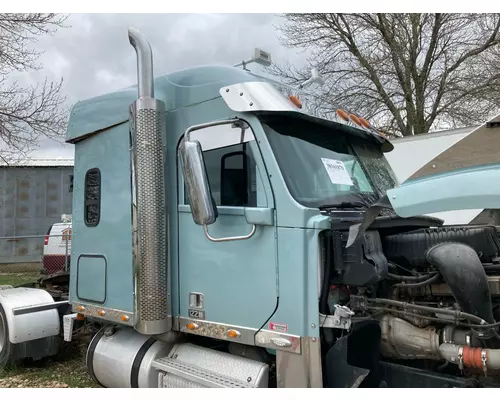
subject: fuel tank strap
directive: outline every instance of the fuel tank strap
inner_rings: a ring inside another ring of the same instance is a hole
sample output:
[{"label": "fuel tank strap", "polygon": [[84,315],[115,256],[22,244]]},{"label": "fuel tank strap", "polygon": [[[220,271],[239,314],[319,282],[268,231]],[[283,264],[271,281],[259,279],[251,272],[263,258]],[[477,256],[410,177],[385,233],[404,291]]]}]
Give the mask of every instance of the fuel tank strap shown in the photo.
[{"label": "fuel tank strap", "polygon": [[95,350],[97,346],[98,343],[104,334],[105,329],[101,329],[94,337],[88,349],[87,356],[87,370],[92,379],[98,384],[102,387],[105,387],[99,381],[96,376],[94,372],[94,368],[93,365]]},{"label": "fuel tank strap", "polygon": [[139,388],[139,373],[140,367],[144,357],[147,352],[156,341],[152,336],[143,344],[137,353],[135,357],[131,368],[130,379],[131,388]]}]

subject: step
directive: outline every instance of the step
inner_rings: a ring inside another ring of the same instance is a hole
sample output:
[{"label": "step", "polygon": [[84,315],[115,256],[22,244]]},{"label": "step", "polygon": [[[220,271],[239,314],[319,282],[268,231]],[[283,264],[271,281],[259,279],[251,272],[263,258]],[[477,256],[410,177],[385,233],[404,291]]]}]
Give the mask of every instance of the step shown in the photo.
[{"label": "step", "polygon": [[168,379],[168,377],[168,373],[183,379],[183,381],[191,382],[199,385],[188,386],[191,387],[226,388],[253,388],[254,386],[246,382],[242,382],[225,376],[212,371],[205,370],[201,368],[181,362],[166,357],[153,361],[152,366],[166,373],[167,375],[164,375],[163,380]]},{"label": "step", "polygon": [[190,343],[179,343],[174,346],[168,356],[152,361],[152,367],[160,371],[158,378],[159,387],[176,387],[175,385],[182,387],[236,388],[245,388],[268,387],[269,368],[267,364],[254,360]]}]

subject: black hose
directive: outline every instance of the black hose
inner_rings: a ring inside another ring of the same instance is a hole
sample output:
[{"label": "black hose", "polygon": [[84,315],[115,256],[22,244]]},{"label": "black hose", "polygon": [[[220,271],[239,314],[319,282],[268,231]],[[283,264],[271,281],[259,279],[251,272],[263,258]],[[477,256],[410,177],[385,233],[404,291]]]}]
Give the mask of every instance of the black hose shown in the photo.
[{"label": "black hose", "polygon": [[487,270],[500,270],[500,264],[486,263],[488,264],[482,264],[484,269]]},{"label": "black hose", "polygon": [[486,322],[479,317],[464,312],[445,309],[440,309],[433,307],[424,306],[408,303],[403,302],[395,300],[375,298],[367,298],[366,301],[375,303],[380,304],[390,305],[403,308],[410,308],[414,309],[428,312],[445,314],[457,317],[457,319],[461,317],[474,321],[478,322],[482,326],[487,327],[481,323]]},{"label": "black hose", "polygon": [[484,268],[475,250],[471,247],[462,243],[441,243],[429,249],[426,253],[426,258],[429,263],[438,269],[444,280],[449,286],[453,296],[455,298],[461,309],[470,314],[477,315],[490,324],[494,324],[495,322],[492,310],[492,303],[490,290],[487,276]]},{"label": "black hose", "polygon": [[421,274],[415,271],[410,270],[399,265],[391,261],[389,261],[388,264],[388,266],[390,266],[396,269],[398,269],[398,268],[406,271],[415,276],[420,277],[421,275]]},{"label": "black hose", "polygon": [[437,371],[440,372],[441,372],[449,365],[449,361],[446,361],[445,363],[437,367]]},{"label": "black hose", "polygon": [[432,273],[418,276],[412,276],[398,275],[390,273],[388,273],[388,277],[389,277],[395,280],[406,281],[417,281],[417,282],[426,280],[436,275],[438,273],[436,272]]},{"label": "black hose", "polygon": [[[384,307],[378,307],[368,306],[368,310],[381,311],[391,313],[391,312],[401,314],[405,316],[418,317],[416,318],[423,319],[438,322],[445,324],[450,324],[450,321],[446,319],[431,317],[419,314],[412,313],[405,310],[401,310]],[[472,328],[494,328],[500,326],[500,322],[493,324],[480,324],[482,325],[475,324],[471,324],[458,321],[454,321],[455,324],[461,326]]]},{"label": "black hose", "polygon": [[416,288],[423,287],[430,284],[437,282],[440,278],[440,274],[435,274],[437,275],[432,276],[426,280],[421,282],[411,283],[399,283],[394,285],[393,287],[408,288]]},{"label": "black hose", "polygon": [[[405,316],[418,317],[416,318],[423,319],[438,322],[449,324],[450,322],[451,321],[447,320],[441,318],[433,317],[417,314],[403,310],[393,309],[386,307],[378,307],[368,306],[369,310],[380,311],[391,313],[391,312],[401,314]],[[459,321],[458,324],[462,324]]]}]

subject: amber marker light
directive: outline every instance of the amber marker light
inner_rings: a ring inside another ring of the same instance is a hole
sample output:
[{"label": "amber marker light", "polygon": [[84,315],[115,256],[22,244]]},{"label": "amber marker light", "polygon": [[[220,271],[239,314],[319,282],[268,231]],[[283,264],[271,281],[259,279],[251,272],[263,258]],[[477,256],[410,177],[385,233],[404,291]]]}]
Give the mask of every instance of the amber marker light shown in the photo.
[{"label": "amber marker light", "polygon": [[189,330],[194,330],[198,328],[198,325],[194,323],[191,322],[187,324],[186,327]]},{"label": "amber marker light", "polygon": [[360,119],[355,115],[354,114],[350,114],[350,116],[349,116],[351,120],[352,121],[356,124],[360,126],[362,126]]},{"label": "amber marker light", "polygon": [[300,109],[302,108],[302,104],[298,97],[291,95],[293,96],[289,96],[290,101],[297,107]]},{"label": "amber marker light", "polygon": [[240,332],[236,330],[232,329],[231,329],[227,331],[227,336],[234,339],[239,337],[240,336],[241,336]]},{"label": "amber marker light", "polygon": [[341,109],[337,109],[336,112],[337,116],[346,121],[349,121],[349,117],[347,113],[343,110]]},{"label": "amber marker light", "polygon": [[369,120],[368,122],[365,118],[361,118],[360,116],[359,120],[362,126],[364,126],[366,128],[370,128],[371,124],[370,126]]}]

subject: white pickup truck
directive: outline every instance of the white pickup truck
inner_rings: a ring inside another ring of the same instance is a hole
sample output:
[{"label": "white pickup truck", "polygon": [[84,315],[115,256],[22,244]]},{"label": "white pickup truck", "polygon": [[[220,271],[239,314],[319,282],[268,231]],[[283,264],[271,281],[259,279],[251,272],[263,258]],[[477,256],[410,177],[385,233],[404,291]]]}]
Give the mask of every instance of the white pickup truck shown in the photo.
[{"label": "white pickup truck", "polygon": [[43,253],[42,260],[45,273],[52,274],[69,270],[71,250],[72,228],[71,216],[63,215],[61,223],[56,223],[51,226],[48,231],[44,241]]}]

